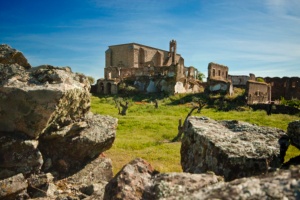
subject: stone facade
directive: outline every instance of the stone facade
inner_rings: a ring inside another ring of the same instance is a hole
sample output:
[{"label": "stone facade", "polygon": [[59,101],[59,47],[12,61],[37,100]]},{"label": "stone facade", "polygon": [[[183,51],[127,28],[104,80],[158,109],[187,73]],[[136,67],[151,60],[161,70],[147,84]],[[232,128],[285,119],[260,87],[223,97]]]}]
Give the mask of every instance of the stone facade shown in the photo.
[{"label": "stone facade", "polygon": [[208,65],[208,79],[211,80],[209,79],[219,80],[228,81],[228,67],[224,65],[221,65],[216,63],[210,62]]},{"label": "stone facade", "polygon": [[200,82],[196,80],[198,72],[194,67],[184,67],[184,60],[179,53],[177,55],[177,41],[171,40],[169,47],[169,51],[167,51],[136,43],[132,43],[109,46],[108,50],[105,53],[106,57],[105,72],[105,78],[97,80],[97,93],[104,94],[118,94],[118,85],[125,81],[131,81],[134,87],[143,92],[157,92],[164,91],[170,93],[190,93],[199,92],[201,88]]},{"label": "stone facade", "polygon": [[223,91],[227,92],[231,94],[233,93],[233,87],[230,80],[228,78],[228,67],[226,66],[211,62],[208,65],[208,74],[207,83],[209,87],[208,88],[211,92],[218,91]]},{"label": "stone facade", "polygon": [[269,104],[271,101],[271,85],[268,84],[263,82],[259,82],[250,80],[248,81],[247,82],[246,88],[247,100],[247,104],[258,104],[262,103],[265,104]]},{"label": "stone facade", "polygon": [[300,78],[298,77],[285,77],[281,78],[277,77],[270,78],[272,77],[266,77],[264,78],[265,82],[270,84],[272,88],[272,101],[279,100],[283,97],[288,100],[290,100],[294,98],[300,99]]}]

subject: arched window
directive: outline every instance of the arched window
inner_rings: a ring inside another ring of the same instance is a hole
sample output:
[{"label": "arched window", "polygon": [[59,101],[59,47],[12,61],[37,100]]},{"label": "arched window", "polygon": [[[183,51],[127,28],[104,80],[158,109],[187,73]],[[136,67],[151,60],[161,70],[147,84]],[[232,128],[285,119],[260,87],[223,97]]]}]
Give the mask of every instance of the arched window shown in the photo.
[{"label": "arched window", "polygon": [[215,77],[215,69],[213,69],[212,74],[213,77]]},{"label": "arched window", "polygon": [[162,62],[162,58],[161,53],[160,54],[157,50],[156,57],[156,64],[157,66],[161,66],[162,65],[161,60]]},{"label": "arched window", "polygon": [[107,93],[107,94],[111,94],[111,83],[107,83],[107,91],[106,89]]},{"label": "arched window", "polygon": [[139,62],[138,60],[139,64],[139,67],[143,67],[143,66],[145,62],[145,52],[143,48],[140,48],[139,51]]}]

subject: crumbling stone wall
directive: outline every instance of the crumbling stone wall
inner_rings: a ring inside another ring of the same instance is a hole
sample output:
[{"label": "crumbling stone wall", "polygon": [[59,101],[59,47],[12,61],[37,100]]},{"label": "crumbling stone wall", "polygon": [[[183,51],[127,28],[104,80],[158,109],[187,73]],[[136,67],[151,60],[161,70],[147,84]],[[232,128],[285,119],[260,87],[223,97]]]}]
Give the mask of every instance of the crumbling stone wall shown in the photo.
[{"label": "crumbling stone wall", "polygon": [[245,88],[248,80],[250,80],[250,76],[242,75],[228,75],[228,79],[231,80],[233,86],[236,87],[240,87]]},{"label": "crumbling stone wall", "polygon": [[216,63],[210,62],[208,65],[208,80],[212,79],[216,80],[220,80],[227,81],[228,79],[228,67],[224,65],[221,65]]},{"label": "crumbling stone wall", "polygon": [[207,83],[209,91],[213,92],[216,91],[220,91],[229,93],[230,95],[233,93],[233,89],[231,81],[228,78],[228,67],[226,66],[211,62],[208,65],[208,74]]},{"label": "crumbling stone wall", "polygon": [[290,100],[294,98],[300,99],[300,78],[298,77],[285,77],[281,78],[277,77],[270,78],[272,77],[266,77],[264,78],[265,82],[270,84],[272,88],[272,93],[271,91],[272,96],[271,99],[272,101],[279,100],[283,97],[288,100]]}]

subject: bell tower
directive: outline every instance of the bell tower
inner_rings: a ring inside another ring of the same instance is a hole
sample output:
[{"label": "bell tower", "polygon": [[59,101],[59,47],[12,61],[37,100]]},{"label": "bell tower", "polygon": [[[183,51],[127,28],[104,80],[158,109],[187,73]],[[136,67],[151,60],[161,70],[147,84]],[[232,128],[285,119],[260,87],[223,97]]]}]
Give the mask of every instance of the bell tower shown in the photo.
[{"label": "bell tower", "polygon": [[170,43],[170,47],[169,52],[172,59],[172,65],[176,65],[175,64],[176,51],[177,45],[176,40],[171,40]]}]

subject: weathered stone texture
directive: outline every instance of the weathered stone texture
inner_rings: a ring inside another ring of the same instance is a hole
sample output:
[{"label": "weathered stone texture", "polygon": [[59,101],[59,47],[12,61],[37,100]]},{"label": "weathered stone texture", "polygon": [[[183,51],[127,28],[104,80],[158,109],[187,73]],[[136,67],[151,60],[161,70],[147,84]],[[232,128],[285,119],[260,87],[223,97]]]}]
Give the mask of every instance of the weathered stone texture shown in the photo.
[{"label": "weathered stone texture", "polygon": [[37,147],[39,142],[36,140],[27,140],[20,137],[12,137],[12,134],[6,135],[0,133],[0,179],[6,178],[12,176],[16,174],[22,173],[25,175],[32,173],[39,173],[41,168],[43,164],[43,158],[41,153]]},{"label": "weathered stone texture", "polygon": [[21,194],[25,192],[28,185],[22,173],[13,176],[6,179],[0,180],[0,199],[12,200],[17,199],[18,199],[17,197]]},{"label": "weathered stone texture", "polygon": [[23,54],[15,49],[12,48],[8,45],[4,44],[0,44],[0,63],[5,64],[18,64],[21,66],[22,66],[27,69],[31,68],[31,66],[28,62],[26,58],[25,58]]},{"label": "weathered stone texture", "polygon": [[0,181],[0,199],[79,199],[87,198],[92,199],[103,199],[105,185],[112,177],[112,167],[111,160],[100,155],[104,151],[111,147],[116,134],[117,119],[107,116],[95,115],[90,112],[90,85],[88,80],[84,75],[72,73],[70,68],[60,68],[47,65],[34,68],[26,69],[17,63],[11,64],[0,64],[0,179],[5,179]]},{"label": "weathered stone texture", "polygon": [[268,172],[269,168],[275,168],[280,167],[282,160],[280,150],[279,140],[282,136],[286,136],[283,131],[275,128],[261,127],[238,121],[222,121],[218,122],[205,117],[191,117],[188,119],[189,127],[183,137],[181,149],[181,164],[184,172],[197,173],[203,173],[207,171],[212,171],[218,175],[224,176],[225,180],[232,180],[236,178],[262,174]]},{"label": "weathered stone texture", "polygon": [[55,191],[57,191],[57,187],[56,186],[53,182],[54,177],[49,173],[45,174],[34,174],[30,176],[27,180],[28,184],[28,188],[27,190],[29,194],[32,198],[45,197],[55,198]]},{"label": "weathered stone texture", "polygon": [[228,183],[218,184],[199,190],[200,191],[187,199],[231,199],[235,200],[242,199],[265,199],[263,200],[272,199],[283,199],[296,200],[300,198],[300,166],[296,166],[291,168],[290,170],[282,170],[272,173],[258,177],[254,177],[238,179]]},{"label": "weathered stone texture", "polygon": [[63,127],[57,131],[54,131],[48,134],[46,134],[41,138],[39,148],[46,159],[50,159],[54,169],[55,169],[61,172],[67,172],[71,169],[75,169],[82,166],[82,163],[85,163],[93,159],[101,153],[111,147],[113,142],[115,138],[115,134],[117,125],[117,119],[107,116],[96,115],[89,113],[83,121],[74,123],[70,125]]},{"label": "weathered stone texture", "polygon": [[44,66],[24,72],[15,65],[0,65],[1,76],[6,78],[0,85],[0,131],[11,132],[15,131],[24,133],[32,138],[37,138],[48,129],[57,129],[61,126],[69,125],[73,121],[80,119],[89,110],[90,104],[90,93],[89,95],[90,86],[87,78],[81,75],[75,74],[72,73],[69,68],[57,68],[50,66]]},{"label": "weathered stone texture", "polygon": [[151,165],[146,161],[142,159],[138,158],[126,164],[123,168],[106,186],[105,191],[104,199],[108,200],[125,199],[139,200],[140,199],[152,199],[152,195],[151,191],[152,183],[151,178],[154,171]]},{"label": "weathered stone texture", "polygon": [[291,143],[299,149],[300,149],[300,120],[299,120],[297,121],[296,121],[289,123],[287,130],[287,134],[289,137],[291,141]]},{"label": "weathered stone texture", "polygon": [[170,200],[181,199],[187,199],[195,193],[196,193],[201,189],[220,182],[223,182],[223,179],[221,177],[217,176],[213,173],[201,174],[179,173],[163,173],[157,175],[153,178],[154,180],[153,188],[154,198],[152,199],[166,199]]}]

